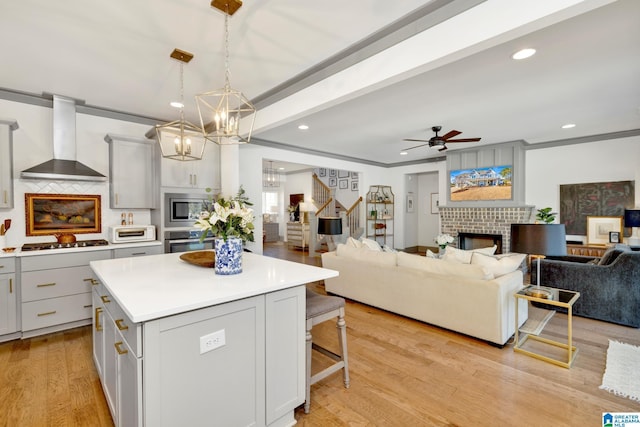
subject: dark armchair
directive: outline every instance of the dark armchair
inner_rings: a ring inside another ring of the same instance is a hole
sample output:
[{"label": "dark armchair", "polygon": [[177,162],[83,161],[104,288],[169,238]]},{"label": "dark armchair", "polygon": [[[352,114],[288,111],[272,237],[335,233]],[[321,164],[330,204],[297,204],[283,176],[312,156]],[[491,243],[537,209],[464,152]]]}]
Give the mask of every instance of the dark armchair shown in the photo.
[{"label": "dark armchair", "polygon": [[[581,295],[573,307],[573,313],[577,315],[638,328],[640,327],[640,251],[635,251],[626,245],[618,245],[608,249],[601,259],[581,256],[550,257],[541,260],[540,271],[541,285],[570,290],[578,291]],[[536,284],[537,276],[536,268],[532,267],[531,282]]]}]

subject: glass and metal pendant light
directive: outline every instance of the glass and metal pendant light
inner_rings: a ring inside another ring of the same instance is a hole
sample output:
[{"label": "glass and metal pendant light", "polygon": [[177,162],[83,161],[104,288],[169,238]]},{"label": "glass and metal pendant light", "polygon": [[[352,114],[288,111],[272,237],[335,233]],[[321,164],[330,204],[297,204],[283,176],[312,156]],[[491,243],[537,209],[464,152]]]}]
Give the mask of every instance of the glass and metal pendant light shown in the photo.
[{"label": "glass and metal pendant light", "polygon": [[[197,95],[196,99],[201,125],[205,139],[221,145],[241,144],[249,142],[254,125],[256,109],[248,99],[239,91],[231,88],[230,82],[229,57],[229,17],[237,11],[243,3],[239,0],[212,0],[211,5],[224,13],[225,19],[224,23],[225,75],[225,83],[223,88]],[[241,130],[241,121],[243,117],[248,117],[249,127]]]},{"label": "glass and metal pendant light", "polygon": [[181,161],[189,161],[202,159],[204,152],[206,140],[202,136],[202,129],[184,119],[184,76],[183,65],[188,62],[193,58],[193,54],[176,48],[170,56],[180,62],[180,119],[171,122],[155,126],[156,136],[160,146],[163,157]]},{"label": "glass and metal pendant light", "polygon": [[280,176],[277,170],[273,169],[273,163],[274,162],[270,161],[270,166],[263,169],[263,187],[268,188],[275,188],[279,187],[280,181]]}]

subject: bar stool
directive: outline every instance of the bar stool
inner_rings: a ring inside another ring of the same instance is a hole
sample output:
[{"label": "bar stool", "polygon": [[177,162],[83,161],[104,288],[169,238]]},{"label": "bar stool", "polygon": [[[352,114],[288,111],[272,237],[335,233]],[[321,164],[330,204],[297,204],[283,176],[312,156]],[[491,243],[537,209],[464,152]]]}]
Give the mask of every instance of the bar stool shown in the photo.
[{"label": "bar stool", "polygon": [[[349,388],[350,383],[348,369],[347,343],[346,340],[346,324],[344,319],[345,309],[345,301],[342,297],[321,295],[307,289],[306,298],[306,391],[304,409],[305,413],[309,413],[310,409],[310,386],[343,368],[343,376],[345,388]],[[340,346],[340,354],[334,353],[312,342],[311,328],[316,325],[337,316],[337,329]],[[311,371],[312,349],[314,349],[336,361],[336,362],[311,377]]]}]

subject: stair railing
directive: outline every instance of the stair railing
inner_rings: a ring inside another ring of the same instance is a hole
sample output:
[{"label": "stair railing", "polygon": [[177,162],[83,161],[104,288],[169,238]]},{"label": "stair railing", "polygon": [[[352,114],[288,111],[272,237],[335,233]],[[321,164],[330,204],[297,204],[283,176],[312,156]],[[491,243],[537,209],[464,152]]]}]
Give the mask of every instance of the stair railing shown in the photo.
[{"label": "stair railing", "polygon": [[356,234],[359,234],[361,229],[361,208],[363,204],[363,198],[364,197],[360,196],[349,209],[347,209],[345,213],[346,217],[346,221],[350,236],[357,238]]}]

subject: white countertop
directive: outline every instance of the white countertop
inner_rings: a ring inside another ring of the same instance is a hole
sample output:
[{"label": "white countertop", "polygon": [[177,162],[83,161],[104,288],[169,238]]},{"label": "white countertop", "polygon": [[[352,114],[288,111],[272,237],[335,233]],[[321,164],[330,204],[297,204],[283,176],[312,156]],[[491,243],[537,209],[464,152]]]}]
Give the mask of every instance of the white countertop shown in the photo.
[{"label": "white countertop", "polygon": [[93,270],[131,320],[137,323],[185,312],[284,289],[311,282],[338,276],[338,272],[331,270],[245,252],[243,256],[243,273],[226,276],[215,274],[213,268],[206,268],[190,264],[181,260],[178,253],[95,261],[90,263]]},{"label": "white countertop", "polygon": [[110,243],[108,245],[98,246],[76,247],[69,248],[51,249],[28,251],[21,251],[19,246],[14,252],[6,254],[4,252],[0,252],[0,256],[12,256],[19,257],[36,256],[57,254],[66,253],[81,252],[120,249],[136,247],[145,247],[162,245],[163,241],[156,240],[152,241],[123,243],[114,244]]}]

